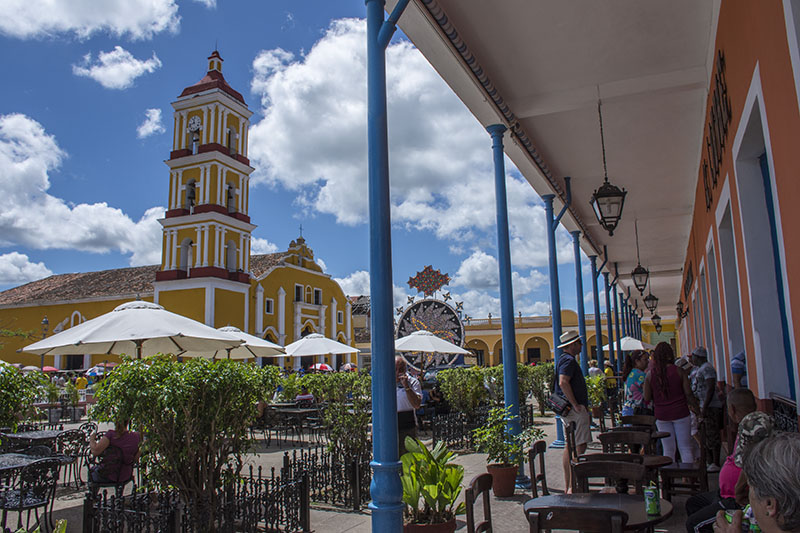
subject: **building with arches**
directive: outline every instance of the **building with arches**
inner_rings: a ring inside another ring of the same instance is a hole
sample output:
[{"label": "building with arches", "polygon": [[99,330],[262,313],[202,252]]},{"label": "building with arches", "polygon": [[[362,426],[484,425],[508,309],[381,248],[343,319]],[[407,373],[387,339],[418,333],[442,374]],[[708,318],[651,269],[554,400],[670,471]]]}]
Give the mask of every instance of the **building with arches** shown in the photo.
[{"label": "building with arches", "polygon": [[[229,86],[222,73],[222,59],[216,50],[208,58],[208,71],[200,81],[184,89],[174,103],[173,145],[166,163],[169,169],[167,212],[159,221],[162,227],[162,264],[84,273],[60,274],[0,292],[0,327],[30,332],[34,340],[58,332],[109,311],[121,303],[137,298],[158,303],[167,309],[214,327],[230,325],[285,346],[309,333],[319,333],[349,345],[354,343],[350,302],[338,284],[314,261],[314,253],[302,236],[290,243],[286,251],[269,254],[250,255],[253,225],[249,215],[249,178],[253,170],[247,157],[250,112],[241,94]],[[86,368],[104,360],[115,360],[114,355],[79,354],[45,357],[45,364],[66,369]],[[39,358],[16,352],[32,339],[6,338],[0,347],[0,360],[28,364],[38,363]],[[350,359],[325,361],[337,367]],[[296,360],[286,365],[300,366],[303,362]]]}]

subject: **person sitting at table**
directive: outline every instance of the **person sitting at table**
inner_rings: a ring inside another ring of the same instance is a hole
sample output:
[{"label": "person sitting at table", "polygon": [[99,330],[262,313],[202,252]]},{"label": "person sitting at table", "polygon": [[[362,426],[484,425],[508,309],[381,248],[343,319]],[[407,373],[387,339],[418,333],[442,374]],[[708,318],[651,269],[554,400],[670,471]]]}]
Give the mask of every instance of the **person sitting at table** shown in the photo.
[{"label": "person sitting at table", "polygon": [[603,371],[599,369],[597,365],[598,365],[597,360],[593,359],[588,362],[589,367],[588,372],[590,377],[593,377],[599,375],[603,375]]},{"label": "person sitting at table", "polygon": [[644,386],[644,399],[648,402],[653,401],[657,427],[660,432],[666,432],[670,435],[661,440],[665,456],[676,459],[676,446],[680,451],[681,463],[695,463],[695,449],[692,441],[690,409],[695,412],[699,412],[699,405],[692,391],[687,375],[674,364],[674,353],[670,344],[662,341],[654,349],[652,367],[647,373]]},{"label": "person sitting at table", "polygon": [[[800,434],[786,432],[768,438],[754,445],[744,457],[743,473],[747,478],[749,486],[748,499],[757,525],[763,533],[800,532],[800,460]],[[734,511],[731,523],[725,518],[724,511],[718,511],[715,524],[714,531],[721,533],[738,533],[742,531],[742,511]]]},{"label": "person sitting at table", "polygon": [[623,416],[634,415],[652,415],[652,406],[644,400],[644,392],[643,387],[646,377],[645,371],[649,363],[650,358],[649,353],[643,350],[636,350],[631,353],[626,355],[623,370],[623,380],[625,384],[625,400],[621,412]]},{"label": "person sitting at table", "polygon": [[89,471],[90,482],[102,484],[113,483],[123,483],[128,481],[132,478],[133,466],[141,455],[140,445],[142,436],[137,432],[128,431],[128,420],[121,419],[115,422],[115,429],[107,431],[101,439],[97,440],[97,433],[93,433],[90,437],[89,444],[91,454],[101,458],[100,462]]},{"label": "person sitting at table", "polygon": [[757,410],[756,399],[749,389],[738,388],[731,391],[728,396],[728,413],[731,419],[739,425],[739,433],[734,444],[732,453],[728,456],[720,470],[719,479],[719,490],[698,494],[689,498],[686,503],[687,520],[686,529],[688,533],[711,531],[717,512],[721,509],[731,510],[743,507],[747,502],[747,476],[741,472],[744,457],[754,444],[771,436],[773,431],[771,418],[766,414]]},{"label": "person sitting at table", "polygon": [[300,393],[295,396],[295,402],[299,403],[310,404],[314,403],[314,396],[308,390],[306,386],[303,386]]}]

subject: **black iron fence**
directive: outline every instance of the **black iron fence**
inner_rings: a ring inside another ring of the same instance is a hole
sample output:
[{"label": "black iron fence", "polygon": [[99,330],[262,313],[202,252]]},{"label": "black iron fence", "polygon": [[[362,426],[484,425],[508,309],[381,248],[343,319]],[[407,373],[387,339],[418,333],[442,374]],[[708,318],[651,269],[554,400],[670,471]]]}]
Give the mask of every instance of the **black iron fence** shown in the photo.
[{"label": "black iron fence", "polygon": [[311,532],[310,524],[309,489],[308,476],[302,471],[295,477],[278,476],[273,468],[266,476],[259,467],[257,471],[251,468],[247,475],[234,477],[219,490],[217,503],[212,517],[211,505],[194,501],[183,501],[176,491],[159,492],[134,488],[130,495],[119,497],[102,493],[87,493],[84,505],[84,533],[116,532],[125,533],[198,533],[208,531],[212,522],[218,532],[253,532],[262,531],[285,532]]},{"label": "black iron fence", "polygon": [[798,433],[798,415],[796,402],[790,399],[775,394],[771,394],[772,399],[773,415],[776,428],[781,431],[793,432]]},{"label": "black iron fence", "polygon": [[303,449],[284,452],[284,460],[281,476],[292,478],[304,472],[308,478],[310,500],[315,503],[322,503],[346,508],[358,511],[368,503],[370,498],[371,466],[371,442],[366,442],[362,452],[353,457],[331,452],[326,445],[318,445],[309,449]]},{"label": "black iron fence", "polygon": [[[469,416],[464,413],[454,411],[450,413],[433,415],[431,422],[431,426],[434,442],[443,441],[450,449],[461,450],[475,449],[472,431],[486,424],[491,406],[480,406],[473,415]],[[522,428],[528,428],[533,425],[534,415],[533,405],[527,404],[520,408],[520,421]]]}]

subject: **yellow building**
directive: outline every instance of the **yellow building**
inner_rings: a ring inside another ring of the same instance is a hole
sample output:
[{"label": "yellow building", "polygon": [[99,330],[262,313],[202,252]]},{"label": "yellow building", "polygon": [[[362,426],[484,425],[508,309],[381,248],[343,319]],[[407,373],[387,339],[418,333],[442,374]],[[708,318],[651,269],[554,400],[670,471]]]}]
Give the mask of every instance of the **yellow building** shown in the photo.
[{"label": "yellow building", "polygon": [[[550,316],[527,317],[519,316],[514,321],[518,362],[526,363],[552,361],[554,356],[553,351],[554,346],[552,328],[552,320]],[[475,353],[479,364],[491,365],[499,364],[502,359],[502,338],[500,318],[490,317],[483,319],[470,318],[465,323],[465,347]],[[649,320],[643,320],[642,325],[644,341],[653,344],[663,341],[670,342],[678,354],[676,342],[674,321],[666,320],[662,321],[662,331],[657,334]],[[597,339],[596,341],[594,315],[586,314],[587,348],[590,358],[596,359]],[[575,311],[561,310],[562,331],[578,330],[578,317]],[[601,313],[601,325],[604,331],[602,338],[603,345],[608,343],[606,328],[606,315]]]},{"label": "yellow building", "polygon": [[[197,83],[185,88],[174,103],[174,129],[169,160],[168,205],[162,224],[162,260],[160,265],[58,275],[0,292],[0,328],[31,332],[34,340],[58,332],[109,311],[121,303],[137,298],[159,303],[167,309],[215,327],[232,325],[285,346],[309,333],[319,333],[347,344],[353,345],[351,305],[338,284],[315,263],[313,252],[301,237],[291,243],[285,252],[250,256],[251,233],[255,228],[249,217],[249,177],[253,170],[247,157],[250,112],[241,94],[229,86],[222,74],[222,59],[216,50],[208,59],[208,73]],[[67,369],[88,367],[114,356],[76,354],[46,358],[45,364]],[[38,365],[38,358],[17,352],[32,340],[5,338],[0,349],[0,360]],[[345,362],[340,357],[326,362],[338,366]],[[312,362],[295,360],[294,367]]]}]

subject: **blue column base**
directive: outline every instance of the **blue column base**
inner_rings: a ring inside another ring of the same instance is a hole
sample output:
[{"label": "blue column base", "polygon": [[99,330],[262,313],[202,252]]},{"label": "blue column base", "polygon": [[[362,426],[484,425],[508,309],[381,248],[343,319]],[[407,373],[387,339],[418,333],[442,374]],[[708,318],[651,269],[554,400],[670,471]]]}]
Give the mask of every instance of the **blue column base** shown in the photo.
[{"label": "blue column base", "polygon": [[521,489],[530,489],[531,485],[531,480],[527,475],[523,474],[518,474],[515,481],[515,487]]},{"label": "blue column base", "polygon": [[557,415],[556,419],[557,433],[556,440],[548,447],[559,449],[564,448],[566,444],[564,435],[563,424],[561,417]]},{"label": "blue column base", "polygon": [[401,532],[403,527],[403,513],[405,506],[402,500],[398,502],[393,496],[398,493],[402,496],[402,487],[399,476],[402,466],[401,461],[381,463],[373,460],[370,464],[373,469],[373,477],[370,487],[372,499],[368,505],[372,515],[372,531],[389,532]]},{"label": "blue column base", "polygon": [[554,449],[561,449],[565,448],[566,444],[564,440],[562,439],[558,439],[554,441],[549,445],[549,448]]}]

